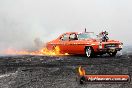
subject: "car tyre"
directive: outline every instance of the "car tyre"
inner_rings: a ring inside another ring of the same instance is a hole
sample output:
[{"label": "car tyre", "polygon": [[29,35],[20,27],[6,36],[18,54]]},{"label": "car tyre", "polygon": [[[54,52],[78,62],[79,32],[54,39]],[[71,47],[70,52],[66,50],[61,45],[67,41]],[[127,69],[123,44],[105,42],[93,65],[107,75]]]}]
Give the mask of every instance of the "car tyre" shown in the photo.
[{"label": "car tyre", "polygon": [[112,57],[116,56],[117,52],[117,51],[108,53],[110,56]]},{"label": "car tyre", "polygon": [[87,57],[93,57],[94,55],[94,51],[92,47],[86,47],[85,49],[85,53]]}]

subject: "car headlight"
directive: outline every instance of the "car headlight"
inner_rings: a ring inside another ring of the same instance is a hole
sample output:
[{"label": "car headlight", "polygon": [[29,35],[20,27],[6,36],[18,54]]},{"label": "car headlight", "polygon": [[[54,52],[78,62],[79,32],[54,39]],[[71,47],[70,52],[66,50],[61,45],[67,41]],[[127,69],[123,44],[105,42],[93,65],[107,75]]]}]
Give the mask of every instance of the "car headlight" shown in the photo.
[{"label": "car headlight", "polygon": [[123,48],[123,44],[119,44],[119,48]]},{"label": "car headlight", "polygon": [[102,47],[102,43],[99,43],[99,49],[100,49],[104,48]]}]

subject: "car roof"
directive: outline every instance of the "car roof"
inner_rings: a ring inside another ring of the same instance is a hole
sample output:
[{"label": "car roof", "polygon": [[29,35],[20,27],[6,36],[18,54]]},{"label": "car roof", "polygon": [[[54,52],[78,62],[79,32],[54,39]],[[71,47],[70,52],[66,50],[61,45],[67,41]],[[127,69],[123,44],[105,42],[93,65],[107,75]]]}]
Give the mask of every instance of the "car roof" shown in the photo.
[{"label": "car roof", "polygon": [[93,32],[66,32],[61,35],[66,34],[70,34],[74,33],[77,34],[88,33],[95,33]]},{"label": "car roof", "polygon": [[77,34],[88,33],[95,33],[93,32],[66,32],[62,34],[58,37],[58,38],[62,37],[64,34],[68,34],[69,35],[73,33]]},{"label": "car roof", "polygon": [[74,33],[78,34],[78,32],[66,32],[62,34],[70,34]]}]

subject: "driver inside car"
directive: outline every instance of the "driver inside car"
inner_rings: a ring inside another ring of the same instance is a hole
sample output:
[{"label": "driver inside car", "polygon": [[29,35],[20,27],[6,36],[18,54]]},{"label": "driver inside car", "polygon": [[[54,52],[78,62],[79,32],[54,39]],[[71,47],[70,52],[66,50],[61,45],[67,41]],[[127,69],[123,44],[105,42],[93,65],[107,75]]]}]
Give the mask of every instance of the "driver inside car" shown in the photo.
[{"label": "driver inside car", "polygon": [[76,33],[74,36],[74,40],[78,40]]}]

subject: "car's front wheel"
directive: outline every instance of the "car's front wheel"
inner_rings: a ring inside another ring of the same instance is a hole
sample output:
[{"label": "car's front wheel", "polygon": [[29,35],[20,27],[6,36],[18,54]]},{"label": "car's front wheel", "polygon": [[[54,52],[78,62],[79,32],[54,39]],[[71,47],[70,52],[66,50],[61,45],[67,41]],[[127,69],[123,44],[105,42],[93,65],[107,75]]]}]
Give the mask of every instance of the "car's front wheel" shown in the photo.
[{"label": "car's front wheel", "polygon": [[92,47],[88,46],[90,47],[86,47],[85,49],[85,53],[87,57],[93,57],[94,55],[94,49],[93,51]]},{"label": "car's front wheel", "polygon": [[113,52],[109,52],[108,54],[113,57],[114,56],[116,56],[117,52],[117,51]]}]

